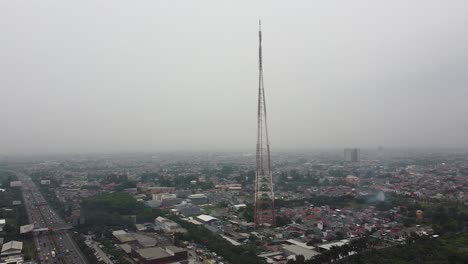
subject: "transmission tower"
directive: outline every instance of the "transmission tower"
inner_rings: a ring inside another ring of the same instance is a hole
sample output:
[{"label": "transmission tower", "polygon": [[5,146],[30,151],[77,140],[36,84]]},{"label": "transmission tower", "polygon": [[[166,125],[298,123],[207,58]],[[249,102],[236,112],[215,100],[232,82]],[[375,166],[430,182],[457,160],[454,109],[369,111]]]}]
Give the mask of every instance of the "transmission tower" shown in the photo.
[{"label": "transmission tower", "polygon": [[258,128],[257,135],[256,158],[256,168],[255,191],[255,223],[257,227],[262,226],[275,226],[275,220],[274,197],[272,175],[271,170],[270,149],[268,136],[266,102],[265,98],[263,76],[262,53],[262,43],[261,22],[259,22],[259,76],[258,99]]}]

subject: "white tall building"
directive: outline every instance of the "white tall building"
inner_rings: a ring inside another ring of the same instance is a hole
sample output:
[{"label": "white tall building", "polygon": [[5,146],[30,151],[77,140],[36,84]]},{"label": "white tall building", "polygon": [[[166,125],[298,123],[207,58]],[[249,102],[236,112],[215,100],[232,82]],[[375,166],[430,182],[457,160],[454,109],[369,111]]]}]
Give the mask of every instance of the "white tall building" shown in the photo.
[{"label": "white tall building", "polygon": [[360,149],[356,148],[347,148],[345,149],[344,150],[344,155],[345,161],[350,162],[359,162],[360,160]]}]

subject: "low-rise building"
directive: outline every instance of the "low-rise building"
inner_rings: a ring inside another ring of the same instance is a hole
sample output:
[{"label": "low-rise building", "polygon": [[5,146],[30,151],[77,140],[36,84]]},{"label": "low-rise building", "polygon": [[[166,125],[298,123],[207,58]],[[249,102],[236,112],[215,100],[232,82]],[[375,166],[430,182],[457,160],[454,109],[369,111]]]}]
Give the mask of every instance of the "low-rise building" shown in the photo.
[{"label": "low-rise building", "polygon": [[208,224],[214,222],[219,221],[218,219],[209,215],[200,215],[196,217],[196,220],[204,224]]},{"label": "low-rise building", "polygon": [[42,180],[40,181],[41,185],[50,185],[51,181],[49,180]]},{"label": "low-rise building", "polygon": [[187,261],[188,255],[186,250],[173,246],[168,246],[164,248],[158,247],[154,247],[139,249],[132,249],[131,253],[132,257],[137,258],[139,263],[148,264],[170,263],[174,263],[178,262]]},{"label": "low-rise building", "polygon": [[300,246],[293,244],[289,245],[284,245],[283,248],[284,251],[287,256],[295,255],[294,256],[302,255],[304,256],[306,260],[311,258],[319,254],[321,254],[320,253],[312,249],[310,249]]},{"label": "low-rise building", "polygon": [[20,255],[22,251],[23,247],[23,242],[19,241],[10,241],[2,245],[2,247],[0,255],[2,258],[15,255]]},{"label": "low-rise building", "polygon": [[160,229],[166,233],[184,233],[187,231],[184,229],[178,224],[173,221],[163,217],[157,217],[155,220],[155,225],[160,228]]},{"label": "low-rise building", "polygon": [[20,181],[11,181],[10,183],[10,187],[20,187],[22,186],[22,182]]},{"label": "low-rise building", "polygon": [[183,204],[176,206],[176,207],[180,213],[181,214],[186,217],[195,216],[195,215],[199,215],[201,211],[200,207],[194,205],[188,204]]},{"label": "low-rise building", "polygon": [[205,204],[209,203],[208,202],[208,199],[206,195],[204,194],[194,194],[190,195],[186,198],[190,199],[191,203],[198,205]]},{"label": "low-rise building", "polygon": [[115,230],[117,231],[113,231],[112,234],[120,243],[126,243],[131,242],[136,240],[136,238],[126,232],[127,231],[121,230]]},{"label": "low-rise building", "polygon": [[143,191],[150,194],[165,193],[174,193],[176,192],[176,188],[174,187],[145,187]]},{"label": "low-rise building", "polygon": [[357,185],[359,182],[359,178],[356,176],[353,175],[349,175],[345,177],[345,182],[349,184]]},{"label": "low-rise building", "polygon": [[30,225],[26,225],[20,226],[20,234],[23,234],[31,232],[34,230],[34,224],[28,224]]}]

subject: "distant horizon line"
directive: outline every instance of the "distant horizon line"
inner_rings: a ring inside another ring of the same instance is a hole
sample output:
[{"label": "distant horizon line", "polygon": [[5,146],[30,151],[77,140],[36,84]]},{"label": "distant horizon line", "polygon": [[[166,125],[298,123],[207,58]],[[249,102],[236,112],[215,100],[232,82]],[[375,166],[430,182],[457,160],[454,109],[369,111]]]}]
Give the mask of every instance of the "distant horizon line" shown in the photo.
[{"label": "distant horizon line", "polygon": [[[53,156],[62,155],[66,156],[75,155],[108,155],[131,154],[156,154],[179,153],[234,153],[255,154],[255,148],[230,148],[192,149],[189,148],[185,149],[172,149],[150,150],[116,150],[82,151],[20,151],[12,153],[0,153],[0,160],[10,157],[25,156]],[[370,147],[348,146],[342,147],[331,147],[309,148],[276,148],[271,152],[273,153],[316,152],[341,152],[348,148],[357,148],[364,152],[385,151],[415,151],[422,152],[420,151],[437,152],[468,152],[468,147],[443,147],[429,146],[425,147],[421,146],[382,146]]]}]

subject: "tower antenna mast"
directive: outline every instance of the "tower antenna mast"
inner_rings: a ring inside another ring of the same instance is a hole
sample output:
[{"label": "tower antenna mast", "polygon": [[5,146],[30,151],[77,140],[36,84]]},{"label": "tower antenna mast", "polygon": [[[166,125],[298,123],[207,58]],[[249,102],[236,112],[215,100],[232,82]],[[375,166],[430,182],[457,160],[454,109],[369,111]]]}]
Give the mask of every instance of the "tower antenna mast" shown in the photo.
[{"label": "tower antenna mast", "polygon": [[263,77],[262,46],[262,40],[261,21],[259,21],[259,71],[258,94],[258,112],[256,156],[256,167],[255,190],[255,223],[257,227],[263,226],[266,227],[274,227],[276,218],[275,216],[274,199],[272,174],[271,169],[270,148],[268,135],[267,116]]}]

